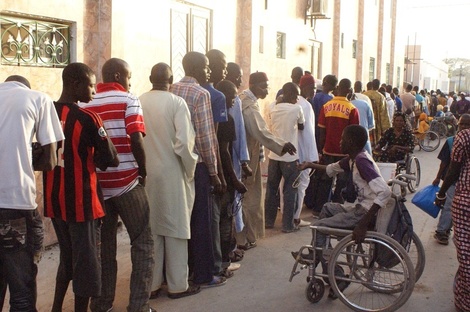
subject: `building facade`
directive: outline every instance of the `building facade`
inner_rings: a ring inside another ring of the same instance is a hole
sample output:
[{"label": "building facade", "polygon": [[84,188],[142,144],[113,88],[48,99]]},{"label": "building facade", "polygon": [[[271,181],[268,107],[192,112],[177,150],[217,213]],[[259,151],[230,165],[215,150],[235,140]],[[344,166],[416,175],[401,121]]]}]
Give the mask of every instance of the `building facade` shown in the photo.
[{"label": "building facade", "polygon": [[291,68],[298,66],[310,71],[317,80],[328,74],[336,74],[339,79],[346,78],[367,82],[375,78],[398,87],[403,82],[404,48],[397,45],[397,13],[399,9],[397,0],[226,0],[222,1],[200,0],[162,0],[156,1],[134,0],[131,5],[125,0],[77,0],[71,1],[49,0],[42,1],[18,0],[0,1],[0,22],[2,46],[0,68],[0,82],[12,74],[23,75],[30,80],[33,88],[47,93],[55,99],[59,97],[62,87],[61,76],[62,68],[70,62],[84,62],[97,73],[97,81],[101,80],[100,70],[104,62],[111,57],[118,57],[127,61],[133,70],[131,92],[139,95],[150,89],[149,75],[151,67],[158,62],[167,62],[172,68],[177,82],[184,74],[181,63],[182,58],[187,51],[205,52],[213,47],[222,51],[227,55],[227,61],[239,62],[244,72],[244,86],[246,88],[250,72],[265,71],[269,78],[272,91],[264,103],[273,102],[275,93],[285,82],[290,81]]}]

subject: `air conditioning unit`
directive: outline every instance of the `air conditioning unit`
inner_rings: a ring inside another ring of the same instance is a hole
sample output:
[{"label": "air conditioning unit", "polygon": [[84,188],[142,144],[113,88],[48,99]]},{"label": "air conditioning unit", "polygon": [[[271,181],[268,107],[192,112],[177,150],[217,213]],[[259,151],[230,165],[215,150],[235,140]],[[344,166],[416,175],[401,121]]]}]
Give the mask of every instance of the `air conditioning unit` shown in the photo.
[{"label": "air conditioning unit", "polygon": [[309,15],[314,16],[326,16],[327,14],[328,4],[328,0],[310,0],[308,1],[309,9]]}]

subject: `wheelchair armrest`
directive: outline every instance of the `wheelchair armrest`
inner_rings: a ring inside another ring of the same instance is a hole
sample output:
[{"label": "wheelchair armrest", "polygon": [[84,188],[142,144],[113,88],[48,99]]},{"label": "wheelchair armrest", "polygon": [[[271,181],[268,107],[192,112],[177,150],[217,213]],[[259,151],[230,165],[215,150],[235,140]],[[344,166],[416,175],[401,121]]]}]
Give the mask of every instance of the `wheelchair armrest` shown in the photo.
[{"label": "wheelchair armrest", "polygon": [[310,228],[313,230],[315,230],[328,235],[331,235],[344,237],[352,233],[352,230],[348,230],[344,229],[334,228],[322,226],[311,225]]}]

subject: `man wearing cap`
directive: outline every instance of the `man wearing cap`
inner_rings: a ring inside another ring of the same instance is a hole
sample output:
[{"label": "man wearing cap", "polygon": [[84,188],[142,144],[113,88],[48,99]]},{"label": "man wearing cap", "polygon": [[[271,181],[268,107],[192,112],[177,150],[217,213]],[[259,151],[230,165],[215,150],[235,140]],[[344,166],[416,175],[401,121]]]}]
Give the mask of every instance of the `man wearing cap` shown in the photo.
[{"label": "man wearing cap", "polygon": [[249,165],[254,175],[246,179],[245,184],[248,190],[244,198],[243,207],[243,215],[245,226],[242,232],[236,234],[237,244],[245,250],[256,247],[256,240],[260,237],[264,237],[264,211],[261,202],[262,187],[260,161],[260,144],[261,144],[280,156],[286,153],[292,154],[296,154],[296,149],[293,144],[276,137],[269,132],[262,117],[259,105],[257,99],[265,99],[268,94],[268,76],[263,72],[255,72],[250,75],[249,82],[249,89],[243,91],[240,97],[242,104],[242,111],[245,124],[247,144],[250,157]]}]

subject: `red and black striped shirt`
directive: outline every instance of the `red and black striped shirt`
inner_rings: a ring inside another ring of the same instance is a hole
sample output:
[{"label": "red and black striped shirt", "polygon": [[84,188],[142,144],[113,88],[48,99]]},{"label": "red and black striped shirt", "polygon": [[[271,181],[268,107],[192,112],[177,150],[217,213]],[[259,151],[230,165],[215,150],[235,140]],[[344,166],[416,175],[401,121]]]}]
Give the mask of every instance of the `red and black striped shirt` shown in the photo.
[{"label": "red and black striped shirt", "polygon": [[113,158],[105,130],[101,119],[96,113],[80,108],[75,104],[55,102],[55,106],[62,125],[65,136],[65,140],[58,142],[57,149],[58,164],[52,171],[44,172],[43,177],[45,194],[44,199],[44,206],[45,216],[52,218],[57,218],[67,221],[81,222],[96,219],[104,216],[104,205],[102,193],[98,181],[96,171],[96,164],[100,165],[100,160]]}]

